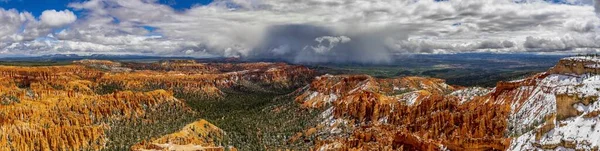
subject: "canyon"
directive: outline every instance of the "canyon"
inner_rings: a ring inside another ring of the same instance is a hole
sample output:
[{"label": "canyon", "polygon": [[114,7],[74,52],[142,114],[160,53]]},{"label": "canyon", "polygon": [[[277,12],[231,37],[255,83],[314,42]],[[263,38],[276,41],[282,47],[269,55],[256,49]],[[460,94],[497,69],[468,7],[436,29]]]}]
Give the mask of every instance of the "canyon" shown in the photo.
[{"label": "canyon", "polygon": [[[0,150],[118,150],[129,149],[133,144],[143,140],[152,143],[182,145],[199,142],[202,147],[227,148],[218,143],[202,140],[223,135],[218,128],[203,120],[195,122],[198,113],[187,106],[185,101],[178,99],[174,95],[192,95],[201,98],[221,98],[224,94],[219,90],[240,87],[259,89],[264,87],[285,88],[304,83],[312,77],[312,73],[308,68],[283,64],[269,63],[221,64],[211,65],[186,61],[167,61],[151,64],[129,64],[100,60],[81,60],[65,66],[31,67],[0,66]],[[211,134],[205,138],[187,138],[198,136],[181,134],[182,133]],[[189,123],[193,123],[179,133],[167,135]],[[131,149],[142,150],[144,145],[136,145]],[[154,140],[150,139],[166,134],[165,138]],[[210,126],[205,129],[198,129],[206,125]]]},{"label": "canyon", "polygon": [[493,88],[468,88],[447,85],[440,79],[409,77],[386,79],[378,79],[363,75],[345,76],[336,76],[328,75],[317,77],[295,100],[308,108],[328,108],[321,115],[322,121],[302,137],[317,137],[314,150],[598,150],[600,143],[597,127],[599,118],[600,77],[598,73],[599,57],[589,56],[578,56],[561,59],[557,65],[547,71],[519,80],[500,82]]},{"label": "canyon", "polygon": [[[35,67],[0,66],[0,150],[239,150],[470,150],[598,150],[600,145],[600,128],[596,128],[600,116],[600,71],[600,58],[593,56],[575,56],[561,59],[555,66],[547,71],[512,81],[501,81],[491,88],[458,86],[447,84],[443,79],[409,76],[386,78],[378,78],[367,75],[319,75],[311,69],[300,65],[262,62],[244,63],[208,63],[191,60],[168,60],[150,63],[97,60],[80,60],[68,65]],[[217,107],[227,103],[239,108]]]}]

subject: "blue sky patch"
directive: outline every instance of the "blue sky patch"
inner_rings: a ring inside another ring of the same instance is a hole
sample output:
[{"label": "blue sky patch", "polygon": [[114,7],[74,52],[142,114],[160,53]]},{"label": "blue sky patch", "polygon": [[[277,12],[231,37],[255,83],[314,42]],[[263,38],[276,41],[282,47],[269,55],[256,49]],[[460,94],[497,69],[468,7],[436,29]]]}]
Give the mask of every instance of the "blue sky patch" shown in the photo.
[{"label": "blue sky patch", "polygon": [[[26,11],[31,13],[36,17],[40,16],[43,11],[48,10],[62,10],[69,9],[68,6],[69,3],[78,2],[82,2],[82,0],[10,0],[4,1],[0,0],[0,7],[6,9],[15,9],[21,12]],[[158,3],[170,6],[171,7],[176,10],[183,10],[188,9],[196,5],[203,5],[210,4],[213,0],[159,0]],[[73,11],[79,18],[81,13],[81,12],[77,11]]]}]

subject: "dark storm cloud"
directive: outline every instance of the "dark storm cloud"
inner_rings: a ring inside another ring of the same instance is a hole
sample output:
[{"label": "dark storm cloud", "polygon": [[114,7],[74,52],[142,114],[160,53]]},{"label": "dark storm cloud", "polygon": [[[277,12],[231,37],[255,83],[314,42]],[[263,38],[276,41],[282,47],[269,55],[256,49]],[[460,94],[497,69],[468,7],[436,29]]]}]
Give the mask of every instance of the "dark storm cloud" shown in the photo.
[{"label": "dark storm cloud", "polygon": [[576,49],[596,49],[600,48],[600,43],[597,42],[600,41],[600,37],[596,36],[597,37],[586,37],[580,38],[568,37],[564,37],[552,39],[547,38],[531,37],[531,36],[526,38],[526,40],[523,45],[529,51],[570,51]]},{"label": "dark storm cloud", "polygon": [[313,25],[306,25],[296,24],[294,25],[281,25],[270,27],[265,37],[264,42],[254,49],[247,57],[254,59],[281,59],[292,62],[301,63],[335,62],[340,63],[354,62],[355,63],[388,63],[391,59],[391,51],[386,45],[381,37],[388,37],[382,32],[371,32],[363,34],[354,34],[338,35],[331,29],[325,27],[321,27]]},{"label": "dark storm cloud", "polygon": [[600,0],[594,0],[594,6],[596,14],[598,14],[600,17]]}]

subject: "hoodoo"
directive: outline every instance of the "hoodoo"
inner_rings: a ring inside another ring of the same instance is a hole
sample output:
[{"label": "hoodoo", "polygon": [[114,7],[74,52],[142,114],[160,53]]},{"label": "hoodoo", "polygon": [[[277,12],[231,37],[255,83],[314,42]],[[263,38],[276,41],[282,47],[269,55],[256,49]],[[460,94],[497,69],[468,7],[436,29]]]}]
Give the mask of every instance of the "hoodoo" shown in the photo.
[{"label": "hoodoo", "polygon": [[597,150],[600,144],[600,130],[595,127],[600,124],[600,104],[598,100],[600,93],[600,75],[597,69],[600,65],[600,58],[589,56],[579,56],[561,59],[558,64],[547,72],[537,74],[520,80],[501,82],[493,89],[477,88],[465,88],[447,85],[442,80],[412,77],[393,79],[379,79],[368,76],[323,76],[318,78],[302,90],[296,101],[309,108],[330,108],[322,113],[322,123],[314,126],[320,131],[314,135],[318,138],[315,148],[321,150],[335,149],[382,150],[396,149],[415,150],[523,150],[556,149]]}]

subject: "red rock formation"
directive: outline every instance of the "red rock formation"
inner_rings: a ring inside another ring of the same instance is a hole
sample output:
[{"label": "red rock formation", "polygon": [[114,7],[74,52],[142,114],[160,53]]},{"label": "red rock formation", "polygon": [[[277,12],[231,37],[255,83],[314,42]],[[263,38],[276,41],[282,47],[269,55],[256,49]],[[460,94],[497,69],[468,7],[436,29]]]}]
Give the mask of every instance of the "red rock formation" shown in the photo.
[{"label": "red rock formation", "polygon": [[[30,90],[18,88],[9,80],[3,80],[0,94],[18,100],[12,103],[0,105],[0,149],[21,150],[62,150],[73,149],[78,150],[101,149],[106,141],[104,132],[109,127],[101,122],[106,120],[136,118],[144,115],[146,110],[156,108],[163,105],[173,106],[173,109],[185,109],[184,104],[176,99],[168,92],[160,90],[142,93],[127,91],[104,95],[97,95],[91,92],[87,86],[90,82],[84,81],[64,83],[59,86],[67,89],[56,90],[48,83],[37,82],[30,85]],[[49,82],[55,85],[60,83]]]},{"label": "red rock formation", "polygon": [[[505,150],[511,140],[504,137],[506,126],[506,120],[511,108],[506,104],[497,104],[492,101],[487,101],[485,97],[480,97],[461,105],[458,97],[446,94],[457,89],[443,83],[443,80],[417,77],[407,77],[395,79],[377,79],[367,76],[323,76],[318,78],[302,93],[295,99],[307,107],[324,107],[324,105],[312,105],[316,102],[328,102],[320,99],[329,99],[328,95],[336,94],[335,100],[331,102],[333,119],[343,119],[347,121],[352,135],[345,137],[328,136],[325,140],[319,141],[315,147],[323,149],[344,146],[336,149],[378,150],[398,149],[413,150],[438,150],[443,147],[453,150],[488,150],[492,149]],[[339,127],[338,123],[336,126],[325,126],[320,130],[326,132]],[[415,94],[415,97],[408,97]]]},{"label": "red rock formation", "polygon": [[348,76],[344,75],[338,76],[327,75],[318,77],[303,91],[295,92],[298,93],[302,93],[295,99],[305,107],[319,108],[324,106],[339,98],[354,94],[355,92],[366,91],[379,93],[383,95],[388,95],[391,97],[401,97],[405,96],[407,92],[415,92],[418,90],[424,90],[417,96],[424,97],[430,93],[443,94],[456,90],[455,87],[445,84],[443,80],[431,78],[413,77],[405,77],[393,79],[378,79],[365,75],[356,75]]},{"label": "red rock formation", "polygon": [[[497,86],[489,93],[472,97],[463,97],[470,100],[460,101],[456,96],[445,93],[460,88],[447,86],[440,80],[419,80],[402,78],[394,79],[377,79],[366,76],[327,76],[318,78],[308,87],[301,90],[295,100],[304,106],[318,108],[331,107],[331,116],[327,118],[328,112],[323,112],[324,120],[320,127],[315,149],[356,150],[436,150],[444,149],[453,150],[500,150],[515,149],[528,150],[565,148],[583,150],[593,150],[598,148],[594,128],[599,112],[597,105],[600,89],[597,83],[600,64],[600,59],[591,57],[572,57],[561,60],[556,66],[545,73],[537,74],[522,80],[507,82],[498,82]],[[394,93],[395,90],[406,90],[403,94]],[[558,144],[553,140],[561,140]]]},{"label": "red rock formation", "polygon": [[171,134],[166,135],[154,140],[147,142],[144,141],[133,146],[132,149],[136,151],[140,150],[204,150],[219,151],[223,151],[226,149],[222,146],[220,146],[220,141],[223,141],[224,133],[222,130],[215,126],[204,120],[201,120],[187,125],[179,131]]},{"label": "red rock formation", "polygon": [[[191,114],[192,112],[183,102],[173,97],[173,92],[200,93],[209,96],[222,96],[220,89],[243,85],[243,82],[252,82],[275,88],[287,88],[299,85],[312,78],[313,72],[306,67],[269,63],[225,64],[202,64],[191,61],[176,61],[159,63],[161,70],[139,70],[145,68],[152,69],[154,65],[135,64],[123,65],[116,62],[96,60],[75,61],[76,65],[41,67],[20,67],[0,66],[0,150],[101,150],[108,141],[106,131],[111,128],[108,123],[115,121],[132,120],[146,117],[146,111],[157,110],[161,107],[168,106],[168,111],[182,110]],[[206,136],[201,139],[175,136],[164,136],[168,142],[190,143],[195,144],[201,141],[208,143],[207,139],[219,138],[220,132],[210,136]],[[111,86],[115,84],[118,88],[103,95],[96,92],[99,88]],[[199,132],[198,126],[192,126],[192,132]],[[206,122],[200,122],[201,126],[206,126]],[[222,150],[222,148],[204,148]],[[163,143],[160,139],[155,142]],[[215,129],[214,125],[209,128]],[[136,70],[125,70],[131,68]]]}]

